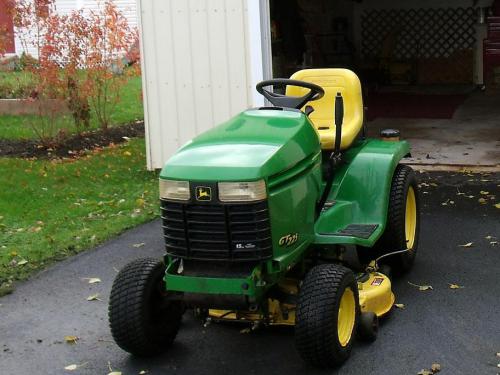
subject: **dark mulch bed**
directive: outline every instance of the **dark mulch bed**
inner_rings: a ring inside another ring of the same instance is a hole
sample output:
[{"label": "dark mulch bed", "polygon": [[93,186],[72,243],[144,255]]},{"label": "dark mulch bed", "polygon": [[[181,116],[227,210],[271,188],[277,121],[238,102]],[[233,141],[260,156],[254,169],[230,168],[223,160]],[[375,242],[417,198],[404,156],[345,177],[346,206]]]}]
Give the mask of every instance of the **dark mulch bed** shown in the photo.
[{"label": "dark mulch bed", "polygon": [[48,158],[75,157],[93,149],[123,142],[128,138],[144,136],[144,121],[138,121],[138,122],[112,127],[106,130],[98,130],[77,135],[67,138],[62,142],[53,145],[49,147],[43,145],[37,140],[16,140],[0,139],[0,156],[31,158]]}]

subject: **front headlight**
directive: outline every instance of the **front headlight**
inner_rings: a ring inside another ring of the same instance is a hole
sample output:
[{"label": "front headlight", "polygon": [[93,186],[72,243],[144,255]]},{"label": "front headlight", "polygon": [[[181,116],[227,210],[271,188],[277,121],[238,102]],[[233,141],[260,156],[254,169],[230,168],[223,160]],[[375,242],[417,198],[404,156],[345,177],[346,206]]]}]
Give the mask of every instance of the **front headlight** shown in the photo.
[{"label": "front headlight", "polygon": [[257,201],[265,199],[267,197],[266,186],[264,180],[260,180],[255,182],[220,182],[218,185],[219,193],[219,197],[220,201],[227,202],[250,201]]},{"label": "front headlight", "polygon": [[160,198],[163,199],[181,200],[186,201],[190,199],[190,187],[188,181],[180,181],[160,179],[159,182],[159,186]]}]

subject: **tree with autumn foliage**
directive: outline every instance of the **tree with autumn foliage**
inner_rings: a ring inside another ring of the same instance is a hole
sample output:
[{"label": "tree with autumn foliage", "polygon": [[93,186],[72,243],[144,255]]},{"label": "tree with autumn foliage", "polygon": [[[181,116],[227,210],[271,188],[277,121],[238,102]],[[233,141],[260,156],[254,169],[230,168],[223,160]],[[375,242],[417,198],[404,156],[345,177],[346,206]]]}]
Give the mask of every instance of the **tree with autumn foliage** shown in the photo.
[{"label": "tree with autumn foliage", "polygon": [[37,81],[37,89],[41,97],[63,98],[71,111],[78,131],[88,127],[92,110],[101,128],[106,129],[110,124],[110,118],[119,100],[119,92],[128,79],[128,75],[138,73],[138,67],[126,69],[127,61],[123,58],[137,40],[137,30],[132,29],[123,15],[112,1],[106,1],[98,4],[97,10],[79,9],[63,15],[52,11],[54,0],[18,0],[13,4],[14,23],[24,49],[35,49],[38,54],[38,63],[29,67]]}]

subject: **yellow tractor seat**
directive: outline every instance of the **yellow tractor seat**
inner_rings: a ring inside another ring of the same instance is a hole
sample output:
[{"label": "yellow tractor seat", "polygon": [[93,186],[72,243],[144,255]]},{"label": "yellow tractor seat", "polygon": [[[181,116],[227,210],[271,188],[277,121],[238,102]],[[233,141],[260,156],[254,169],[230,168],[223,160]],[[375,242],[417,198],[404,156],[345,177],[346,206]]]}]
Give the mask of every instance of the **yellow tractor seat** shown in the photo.
[{"label": "yellow tractor seat", "polygon": [[[304,107],[308,105],[314,108],[314,111],[309,117],[319,135],[322,149],[331,151],[334,147],[335,137],[334,111],[335,97],[338,92],[342,94],[344,101],[344,119],[342,127],[341,151],[347,149],[354,141],[363,127],[363,104],[360,80],[355,73],[347,69],[331,68],[329,69],[309,69],[298,71],[291,76],[291,79],[304,81],[313,83],[320,86],[324,89],[325,94],[321,99],[307,103]],[[308,89],[292,86],[287,86],[286,95],[295,96],[302,96],[306,94]]]}]

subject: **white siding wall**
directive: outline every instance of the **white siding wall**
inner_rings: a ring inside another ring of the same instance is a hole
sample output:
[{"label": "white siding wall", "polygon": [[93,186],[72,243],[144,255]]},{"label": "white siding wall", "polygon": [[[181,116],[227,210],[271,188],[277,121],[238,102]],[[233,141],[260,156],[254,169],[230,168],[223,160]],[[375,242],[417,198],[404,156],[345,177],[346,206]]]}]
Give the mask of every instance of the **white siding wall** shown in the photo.
[{"label": "white siding wall", "polygon": [[180,147],[196,135],[226,120],[231,116],[249,107],[262,104],[253,95],[255,83],[263,77],[260,7],[265,1],[251,0],[138,0],[141,24],[141,41],[148,169],[161,168],[166,160]]}]

